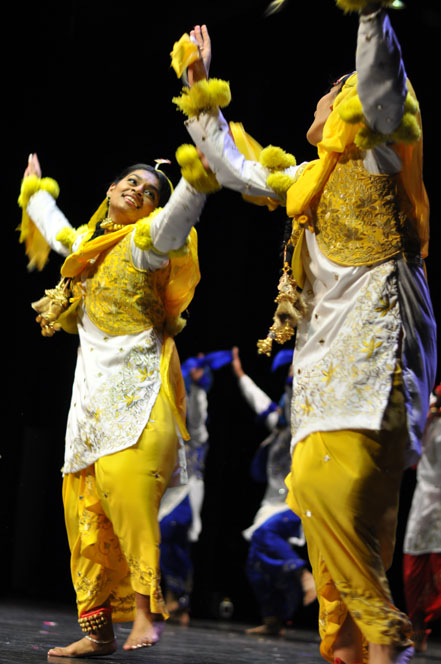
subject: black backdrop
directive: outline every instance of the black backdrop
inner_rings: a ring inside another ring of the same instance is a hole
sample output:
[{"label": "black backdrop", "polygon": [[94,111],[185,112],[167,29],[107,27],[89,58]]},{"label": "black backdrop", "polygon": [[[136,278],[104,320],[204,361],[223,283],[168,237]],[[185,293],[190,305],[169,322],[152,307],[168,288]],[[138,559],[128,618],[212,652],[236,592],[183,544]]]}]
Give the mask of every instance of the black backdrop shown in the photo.
[{"label": "black backdrop", "polygon": [[[170,101],[180,88],[168,60],[173,41],[199,21],[208,23],[213,41],[212,75],[231,80],[233,100],[225,115],[230,119],[243,121],[248,131],[264,145],[277,144],[294,153],[300,162],[315,156],[304,137],[318,99],[337,76],[353,69],[357,18],[343,15],[330,0],[300,3],[291,1],[283,12],[265,19],[266,0],[247,0],[180,3],[172,2],[123,3],[77,0],[62,3],[44,0],[31,6],[15,4],[3,29],[3,200],[7,206],[2,233],[7,243],[3,258],[3,294],[7,293],[3,323],[5,407],[1,465],[2,590],[7,595],[72,601],[60,494],[64,431],[78,340],[62,333],[49,340],[41,337],[29,304],[57,282],[60,261],[54,255],[42,273],[27,273],[24,253],[15,230],[20,217],[16,202],[20,181],[29,151],[38,152],[44,173],[57,179],[61,187],[59,204],[74,226],[85,222],[100,203],[111,177],[127,164],[162,157],[173,159],[176,146],[188,140],[181,117]],[[278,255],[284,221],[283,211],[270,212],[245,203],[232,192],[224,191],[209,198],[198,228],[202,279],[190,308],[190,320],[177,342],[182,359],[197,353],[239,346],[245,370],[277,401],[283,387],[283,375],[270,375],[270,359],[257,355],[255,341],[264,335],[271,321],[280,261]],[[232,373],[228,366],[217,373],[210,397],[210,450],[207,462],[203,533],[194,550],[196,565],[194,614],[215,616],[220,599],[231,596],[238,620],[255,620],[257,610],[243,573],[246,545],[240,533],[251,521],[263,491],[249,479],[249,461],[265,433],[242,402]],[[441,10],[437,0],[409,0],[405,11],[391,13],[401,43],[408,73],[416,88],[423,112],[425,139],[425,178],[432,206],[432,244],[427,266],[435,312],[439,316],[438,246],[440,242],[437,156],[439,103],[435,97],[441,30]],[[400,541],[415,478],[412,470],[405,475],[396,560],[390,576],[395,597],[402,606]],[[175,183],[180,175],[175,163],[168,171]]]}]

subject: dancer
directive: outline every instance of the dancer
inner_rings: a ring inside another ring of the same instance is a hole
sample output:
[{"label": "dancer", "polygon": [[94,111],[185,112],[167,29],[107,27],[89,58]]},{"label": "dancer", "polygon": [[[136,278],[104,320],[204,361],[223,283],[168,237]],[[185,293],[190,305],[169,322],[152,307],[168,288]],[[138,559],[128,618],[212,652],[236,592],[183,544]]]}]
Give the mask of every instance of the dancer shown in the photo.
[{"label": "dancer", "polygon": [[[168,488],[162,499],[159,514],[161,537],[161,570],[166,589],[166,606],[172,620],[183,625],[188,625],[190,620],[190,600],[193,578],[193,567],[191,557],[190,543],[197,541],[202,528],[201,513],[204,494],[204,469],[205,459],[208,449],[208,431],[206,427],[208,403],[207,396],[212,380],[210,368],[194,366],[188,370],[188,375],[185,381],[187,394],[187,427],[191,438],[186,445],[186,454],[188,481],[185,485]],[[182,367],[184,374],[186,362]]]},{"label": "dancer", "polygon": [[[293,366],[292,444],[293,450],[292,471],[288,479],[290,507],[301,517],[320,604],[321,655],[329,662],[393,664],[408,662],[412,656],[411,625],[407,617],[394,606],[385,573],[392,561],[399,489],[404,467],[417,461],[436,364],[436,336],[434,319],[422,262],[428,247],[428,202],[422,178],[422,137],[417,100],[406,76],[397,39],[381,2],[337,0],[346,10],[360,9],[355,73],[341,78],[319,102],[306,138],[318,148],[318,160],[296,167],[293,158],[273,148],[262,151],[260,163],[247,161],[237,150],[218,106],[228,104],[227,84],[205,82],[199,59],[189,66],[190,86],[176,102],[188,114],[187,128],[221,184],[251,196],[267,196],[285,204],[292,221],[292,265],[287,254],[278,297],[279,308],[268,337],[259,345],[261,351],[270,352],[273,340],[282,341],[292,336],[295,323],[299,318]],[[202,59],[210,50],[208,32],[197,27],[191,36],[199,42]]]},{"label": "dancer", "polygon": [[427,648],[427,640],[431,631],[429,626],[432,621],[441,618],[441,384],[438,385],[432,398],[428,419],[422,442],[422,456],[417,467],[417,482],[408,519],[403,547],[404,587],[408,612],[414,628],[416,650],[424,652]]},{"label": "dancer", "polygon": [[[246,566],[247,576],[258,602],[263,622],[260,626],[248,629],[247,633],[253,635],[280,635],[286,625],[300,605],[307,606],[316,599],[314,580],[305,562],[295,550],[294,546],[303,546],[305,542],[300,519],[290,508],[286,501],[287,488],[284,481],[290,467],[290,411],[292,392],[292,377],[288,375],[284,393],[278,405],[271,400],[244,371],[239,355],[239,349],[234,347],[232,366],[238,381],[239,387],[246,401],[271,432],[261,444],[253,460],[252,467],[252,478],[267,484],[263,499],[251,526],[242,533],[250,543]],[[280,351],[288,363],[292,362],[292,352]]]},{"label": "dancer", "polygon": [[25,172],[19,202],[23,209],[22,235],[30,260],[42,268],[50,248],[66,258],[61,270],[63,281],[34,305],[44,336],[51,336],[57,330],[78,331],[80,342],[66,436],[63,491],[66,524],[71,554],[71,573],[77,600],[79,623],[86,636],[66,647],[52,648],[48,654],[69,657],[110,654],[116,650],[112,622],[135,621],[123,648],[128,650],[154,644],[158,639],[162,619],[167,617],[160,586],[158,512],[160,499],[170,481],[177,478],[177,459],[185,463],[182,440],[188,438],[185,426],[185,391],[173,336],[186,324],[181,315],[192,299],[199,275],[194,224],[198,219],[206,197],[182,179],[173,193],[166,175],[146,164],[134,164],[116,177],[108,189],[106,198],[88,224],[75,231],[54,202],[59,188],[54,180],[42,177],[37,155],[31,155]]}]

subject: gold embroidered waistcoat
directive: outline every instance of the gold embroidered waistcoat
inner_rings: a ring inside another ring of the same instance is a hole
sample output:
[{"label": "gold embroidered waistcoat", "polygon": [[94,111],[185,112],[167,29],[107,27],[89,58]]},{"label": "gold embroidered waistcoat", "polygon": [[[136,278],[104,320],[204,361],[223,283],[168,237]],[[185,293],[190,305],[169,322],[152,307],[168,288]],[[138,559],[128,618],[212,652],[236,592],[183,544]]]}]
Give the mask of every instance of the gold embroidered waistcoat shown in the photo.
[{"label": "gold embroidered waistcoat", "polygon": [[398,254],[419,255],[420,245],[415,226],[406,211],[410,208],[408,198],[400,186],[399,177],[395,175],[373,175],[365,169],[360,151],[353,145],[345,150],[329,177],[321,194],[311,207],[311,219],[319,248],[326,257],[340,264],[352,266],[369,265]]},{"label": "gold embroidered waistcoat", "polygon": [[109,335],[134,334],[153,327],[159,328],[163,325],[165,318],[163,295],[170,271],[169,265],[157,271],[142,270],[135,267],[131,259],[131,234],[128,234],[117,244],[101,256],[89,274],[86,281],[85,306],[87,313],[94,324]]}]

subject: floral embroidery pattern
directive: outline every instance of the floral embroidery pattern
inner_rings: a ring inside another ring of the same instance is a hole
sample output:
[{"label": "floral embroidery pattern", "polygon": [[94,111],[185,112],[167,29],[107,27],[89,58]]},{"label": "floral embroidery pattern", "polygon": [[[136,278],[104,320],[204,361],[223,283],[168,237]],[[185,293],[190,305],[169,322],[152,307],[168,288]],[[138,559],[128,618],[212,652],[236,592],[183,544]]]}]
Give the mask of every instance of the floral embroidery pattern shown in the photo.
[{"label": "floral embroidery pattern", "polygon": [[[320,360],[311,363],[297,371],[294,364],[295,390],[292,411],[292,430],[296,441],[301,440],[314,431],[327,430],[338,428],[378,428],[372,425],[384,411],[392,386],[392,379],[396,361],[401,324],[394,261],[389,261],[373,268],[365,285],[361,290],[354,306],[349,312],[331,348]],[[380,307],[381,315],[377,312]]]}]

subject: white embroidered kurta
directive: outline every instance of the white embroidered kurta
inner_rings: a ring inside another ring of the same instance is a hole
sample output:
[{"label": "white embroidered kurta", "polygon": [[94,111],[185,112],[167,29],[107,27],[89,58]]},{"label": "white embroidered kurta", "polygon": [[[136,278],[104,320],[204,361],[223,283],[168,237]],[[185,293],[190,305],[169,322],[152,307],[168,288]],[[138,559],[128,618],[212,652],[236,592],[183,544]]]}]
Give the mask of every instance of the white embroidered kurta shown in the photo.
[{"label": "white embroidered kurta", "polygon": [[[401,353],[409,435],[407,464],[415,463],[420,453],[420,440],[426,417],[429,393],[433,385],[436,348],[435,327],[427,286],[421,265],[408,265],[393,259],[366,267],[341,266],[326,258],[319,248],[314,234],[307,230],[301,258],[308,277],[303,291],[308,313],[299,325],[293,362],[294,371],[292,421],[293,445],[315,431],[341,430],[350,428],[380,430],[392,387],[393,375],[399,353],[400,334],[403,335]],[[398,44],[387,15],[381,12],[368,17],[360,16],[356,60],[358,76],[358,91],[369,126],[381,132],[391,133],[401,121],[406,90],[406,76]],[[220,112],[202,113],[186,122],[187,128],[194,141],[204,153],[219,182],[225,186],[251,196],[277,196],[266,184],[269,173],[261,164],[244,159],[235,146],[228,132],[228,126]],[[383,145],[363,153],[363,166],[369,173],[394,175],[401,170],[401,159],[391,147]],[[289,170],[291,176],[297,171],[295,166]]]},{"label": "white embroidered kurta", "polygon": [[[72,473],[87,467],[101,457],[128,448],[136,443],[150,418],[150,414],[161,386],[160,363],[162,344],[161,335],[153,328],[135,334],[115,335],[107,334],[92,323],[83,305],[77,322],[80,342],[66,433],[66,445],[63,473]],[[198,219],[206,198],[182,179],[165,207],[152,220],[150,231],[154,247],[163,253],[182,246],[192,226]],[[38,191],[31,199],[27,208],[27,212],[53,249],[65,257],[69,251],[56,238],[59,230],[71,226],[48,192]],[[135,269],[143,271],[154,271],[165,266],[169,260],[152,250],[142,251],[133,242],[134,230],[130,244],[131,263]],[[180,436],[179,466],[185,468],[185,456]]]}]

